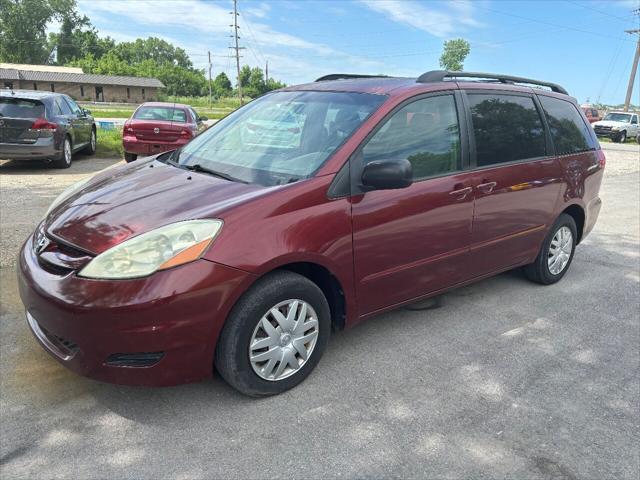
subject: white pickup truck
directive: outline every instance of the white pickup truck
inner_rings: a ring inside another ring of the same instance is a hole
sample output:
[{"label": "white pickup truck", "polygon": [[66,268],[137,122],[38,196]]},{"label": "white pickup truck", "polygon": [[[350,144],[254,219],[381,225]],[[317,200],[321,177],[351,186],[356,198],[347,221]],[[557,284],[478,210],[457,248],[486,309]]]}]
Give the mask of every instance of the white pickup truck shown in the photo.
[{"label": "white pickup truck", "polygon": [[638,122],[638,114],[626,112],[608,112],[602,120],[594,123],[592,125],[597,136],[603,136],[611,138],[613,141],[622,143],[626,142],[627,138],[637,138],[640,133]]}]

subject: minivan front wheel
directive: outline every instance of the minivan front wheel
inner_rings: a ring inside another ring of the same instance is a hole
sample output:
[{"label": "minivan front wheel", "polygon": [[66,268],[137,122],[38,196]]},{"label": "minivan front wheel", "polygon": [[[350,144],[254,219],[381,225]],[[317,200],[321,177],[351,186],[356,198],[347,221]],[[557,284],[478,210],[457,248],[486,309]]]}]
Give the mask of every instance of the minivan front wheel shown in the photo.
[{"label": "minivan front wheel", "polygon": [[558,218],[550,230],[542,245],[540,252],[533,263],[525,267],[525,273],[529,279],[538,283],[546,285],[555,283],[561,279],[566,273],[570,265],[574,255],[577,238],[577,229],[574,219],[570,215],[562,213]]},{"label": "minivan front wheel", "polygon": [[244,294],[232,310],[220,336],[215,354],[215,366],[223,378],[232,386],[244,394],[252,396],[264,396],[278,394],[292,388],[305,379],[317,364],[327,345],[331,326],[329,305],[321,289],[306,277],[289,271],[276,271],[262,278]]}]

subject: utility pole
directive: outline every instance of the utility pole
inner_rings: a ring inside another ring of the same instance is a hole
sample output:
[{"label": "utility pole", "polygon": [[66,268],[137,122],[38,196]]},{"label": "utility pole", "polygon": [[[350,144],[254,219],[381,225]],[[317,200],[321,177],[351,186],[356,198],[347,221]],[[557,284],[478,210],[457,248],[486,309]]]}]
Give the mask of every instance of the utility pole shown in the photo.
[{"label": "utility pole", "polygon": [[638,35],[638,38],[636,48],[635,55],[632,68],[630,75],[624,106],[624,112],[628,111],[631,100],[632,93],[636,75],[638,69],[638,65],[640,56],[640,29],[635,29],[633,30],[626,30],[625,32],[630,34],[634,34]]},{"label": "utility pole", "polygon": [[269,84],[268,83],[269,78],[268,69],[268,60],[266,60],[265,67],[265,85]]},{"label": "utility pole", "polygon": [[211,107],[212,99],[212,70],[211,53],[212,52],[208,51],[208,55],[209,67],[208,72],[209,70],[209,107]]},{"label": "utility pole", "polygon": [[240,58],[239,51],[245,47],[239,47],[239,38],[238,31],[239,27],[237,21],[239,14],[237,11],[237,0],[233,1],[234,8],[233,12],[229,12],[233,15],[233,25],[231,25],[234,29],[234,35],[231,36],[235,38],[235,47],[229,47],[235,50],[236,63],[237,71],[237,82],[238,94],[241,107],[243,103],[242,92],[241,78],[240,73]]}]

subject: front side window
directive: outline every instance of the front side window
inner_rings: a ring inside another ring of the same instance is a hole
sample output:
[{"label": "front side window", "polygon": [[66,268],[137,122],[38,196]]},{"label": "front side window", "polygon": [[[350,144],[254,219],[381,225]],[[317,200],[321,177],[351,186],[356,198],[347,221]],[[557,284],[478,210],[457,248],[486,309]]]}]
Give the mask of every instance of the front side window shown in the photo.
[{"label": "front side window", "polygon": [[160,106],[142,106],[137,109],[133,116],[134,119],[142,120],[165,121],[169,121],[182,123],[186,123],[186,112],[182,109]]},{"label": "front side window", "polygon": [[554,143],[557,155],[571,154],[582,152],[594,149],[595,145],[589,130],[575,106],[571,103],[564,100],[540,95],[539,98],[547,118],[552,139]]},{"label": "front side window", "polygon": [[392,115],[371,138],[361,151],[364,164],[379,160],[395,160],[406,159],[412,164],[414,180],[418,180],[432,176],[460,170],[460,139],[455,101],[452,94],[419,99],[403,107]]},{"label": "front side window", "polygon": [[474,133],[477,158],[477,166],[485,166],[545,156],[546,152],[544,128],[539,114],[531,97],[499,94],[468,94]]},{"label": "front side window", "polygon": [[331,155],[386,99],[384,95],[345,92],[293,91],[271,93],[257,99],[227,116],[183,147],[178,156],[179,165],[186,167],[198,164],[208,169],[225,174],[244,182],[271,185],[285,184],[311,176]]},{"label": "front side window", "polygon": [[637,115],[633,115],[632,119],[631,124],[638,124],[638,119]]}]

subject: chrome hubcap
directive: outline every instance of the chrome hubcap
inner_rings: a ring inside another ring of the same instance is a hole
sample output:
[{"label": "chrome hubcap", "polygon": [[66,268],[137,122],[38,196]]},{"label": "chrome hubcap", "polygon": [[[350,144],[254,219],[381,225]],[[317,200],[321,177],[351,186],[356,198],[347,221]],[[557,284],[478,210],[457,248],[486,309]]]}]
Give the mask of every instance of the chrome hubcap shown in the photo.
[{"label": "chrome hubcap", "polygon": [[319,331],[319,326],[316,313],[310,304],[301,300],[293,299],[279,303],[266,312],[259,321],[250,339],[249,354],[250,363],[255,373],[264,380],[275,381],[281,380],[295,374],[309,359],[315,346]]},{"label": "chrome hubcap", "polygon": [[571,231],[567,226],[562,226],[555,234],[550,245],[548,255],[548,266],[549,270],[553,275],[557,275],[564,270],[571,256],[573,245],[573,239]]},{"label": "chrome hubcap", "polygon": [[91,146],[92,150],[95,150],[96,146],[96,136],[95,132],[92,131],[91,138]]},{"label": "chrome hubcap", "polygon": [[66,163],[70,163],[71,159],[71,147],[69,142],[67,139],[64,144],[64,151],[65,159]]}]

